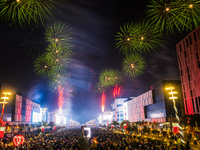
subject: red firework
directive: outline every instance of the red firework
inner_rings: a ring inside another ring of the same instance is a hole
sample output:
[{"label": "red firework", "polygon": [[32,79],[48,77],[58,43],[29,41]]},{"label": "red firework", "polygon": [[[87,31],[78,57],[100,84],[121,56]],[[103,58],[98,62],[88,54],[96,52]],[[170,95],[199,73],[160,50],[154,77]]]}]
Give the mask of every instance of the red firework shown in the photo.
[{"label": "red firework", "polygon": [[119,96],[120,94],[121,87],[118,87],[117,83],[116,86],[113,91],[113,96],[115,99],[116,95]]},{"label": "red firework", "polygon": [[106,95],[105,95],[103,90],[102,99],[102,105],[101,103],[102,108],[102,112],[104,112],[105,108],[105,103]]},{"label": "red firework", "polygon": [[64,94],[63,92],[64,88],[65,87],[61,88],[59,84],[59,90],[58,88],[59,96],[59,110],[60,114],[61,114],[64,101],[63,93]]}]

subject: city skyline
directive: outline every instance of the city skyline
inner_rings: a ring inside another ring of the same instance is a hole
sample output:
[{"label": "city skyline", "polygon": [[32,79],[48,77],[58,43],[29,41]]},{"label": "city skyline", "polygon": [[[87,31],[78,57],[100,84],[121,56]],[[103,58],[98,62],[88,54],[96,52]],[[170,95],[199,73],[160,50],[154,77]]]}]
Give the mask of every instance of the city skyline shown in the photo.
[{"label": "city skyline", "polygon": [[[74,32],[73,47],[74,54],[71,59],[71,63],[68,68],[69,80],[68,82],[69,86],[63,108],[67,115],[80,122],[90,120],[97,117],[101,112],[101,93],[97,93],[94,89],[97,82],[100,71],[103,69],[109,68],[122,70],[122,59],[126,56],[115,47],[116,42],[114,37],[120,29],[123,24],[131,21],[138,22],[141,18],[145,18],[145,13],[147,2],[124,2],[106,1],[90,2],[92,1],[83,2],[78,0],[69,2],[67,6],[62,10],[63,16],[59,16],[57,19],[62,21],[68,23]],[[36,57],[40,54],[43,53],[47,44],[44,38],[44,27],[40,26],[32,31],[28,28],[22,29],[18,27],[9,26],[5,21],[1,21],[1,36],[0,34],[1,44],[0,68],[1,70],[0,81],[19,91],[23,91],[29,94],[29,98],[39,102],[46,107],[53,111],[58,109],[58,97],[49,90],[48,84],[46,79],[39,77],[34,73],[33,62]],[[161,80],[180,80],[176,50],[176,44],[182,40],[189,32],[185,32],[181,34],[171,35],[163,36],[161,45],[149,54],[150,53],[143,54],[146,59],[147,66],[144,74],[138,77],[131,79],[124,77],[125,82],[121,86],[121,97],[132,97],[137,96],[151,89],[150,86]],[[105,111],[109,111],[110,105],[114,100],[112,93],[114,87],[110,87],[106,92]]]}]

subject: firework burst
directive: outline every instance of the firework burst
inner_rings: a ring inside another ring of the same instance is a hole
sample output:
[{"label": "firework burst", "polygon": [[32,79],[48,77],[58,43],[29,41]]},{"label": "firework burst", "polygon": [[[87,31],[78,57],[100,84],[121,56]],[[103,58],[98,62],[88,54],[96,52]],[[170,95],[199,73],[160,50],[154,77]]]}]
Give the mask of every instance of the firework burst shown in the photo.
[{"label": "firework burst", "polygon": [[46,50],[47,52],[46,57],[48,58],[46,59],[51,59],[53,62],[53,64],[52,64],[54,67],[58,72],[62,72],[64,68],[65,70],[67,65],[68,65],[70,56],[71,54],[71,50],[64,48],[60,46],[57,46],[56,44],[52,44],[48,46]]},{"label": "firework burst", "polygon": [[138,76],[142,74],[143,74],[144,71],[146,67],[146,63],[145,59],[138,54],[132,54],[130,55],[129,55],[124,59],[122,64],[123,70],[123,71],[125,74],[125,75],[130,77],[131,78],[137,77]]},{"label": "firework burst", "polygon": [[114,36],[116,37],[115,40],[117,41],[116,46],[116,48],[119,48],[119,51],[123,51],[121,52],[126,53],[132,50],[135,50],[132,40],[133,42],[135,38],[135,32],[134,23],[132,22],[130,23],[123,24],[125,25],[122,27],[120,27],[120,32],[117,32],[117,35]]},{"label": "firework burst", "polygon": [[100,85],[104,87],[105,88],[107,88],[111,86],[115,86],[117,84],[121,84],[123,81],[122,75],[120,71],[112,69],[105,69],[100,72],[99,81]]},{"label": "firework burst", "polygon": [[46,56],[46,52],[45,54],[41,55],[38,56],[33,63],[34,67],[34,72],[38,75],[42,77],[48,78],[52,76],[53,73],[54,75],[56,71],[53,65],[53,61],[52,60],[47,58]]},{"label": "firework burst", "polygon": [[47,20],[52,20],[50,19],[54,18],[54,13],[57,12],[58,12],[56,1],[52,0],[0,0],[0,10],[1,18],[12,24],[18,24],[22,26],[33,23],[38,24],[39,22],[43,24]]},{"label": "firework burst", "polygon": [[105,86],[103,85],[99,82],[97,82],[95,86],[95,91],[96,91],[100,93],[103,93],[101,92],[106,91],[107,87],[103,87]]},{"label": "firework burst", "polygon": [[196,27],[199,25],[200,21],[200,1],[198,0],[182,0],[184,1],[176,0],[173,1],[169,0],[151,0],[150,3],[152,3],[146,7],[150,8],[147,11],[147,16],[151,22],[151,23],[156,25],[156,29],[163,33],[175,33],[176,29],[180,32],[190,29],[191,30],[193,26]]},{"label": "firework burst", "polygon": [[116,37],[115,40],[117,41],[116,46],[121,51],[123,51],[123,53],[134,52],[144,52],[148,51],[150,53],[151,50],[155,50],[160,43],[161,34],[160,33],[158,30],[155,30],[154,26],[153,26],[147,21],[143,21],[140,23],[129,23],[125,24],[123,28],[121,26],[120,29],[122,31],[117,33],[119,34],[114,37]]},{"label": "firework burst", "polygon": [[51,26],[47,27],[45,34],[45,37],[47,41],[54,44],[56,43],[57,45],[61,45],[65,47],[69,47],[68,48],[72,46],[71,44],[72,36],[72,30],[69,26],[69,25],[66,24],[61,22],[56,22],[58,23],[55,23]]},{"label": "firework burst", "polygon": [[200,22],[200,1],[198,0],[186,0],[182,2],[179,7],[179,12],[182,12],[180,13],[179,13],[177,17],[181,19],[179,20],[183,20],[184,27],[185,25],[188,29],[192,30],[193,28],[197,28],[199,26]]}]

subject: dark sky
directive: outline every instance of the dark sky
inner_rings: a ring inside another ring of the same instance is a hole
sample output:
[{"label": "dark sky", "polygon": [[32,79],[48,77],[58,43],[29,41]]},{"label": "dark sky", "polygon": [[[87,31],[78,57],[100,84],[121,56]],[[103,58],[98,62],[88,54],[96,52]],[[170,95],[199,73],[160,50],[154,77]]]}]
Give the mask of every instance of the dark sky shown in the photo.
[{"label": "dark sky", "polygon": [[[115,46],[114,36],[119,29],[124,23],[132,21],[137,22],[145,17],[146,6],[148,1],[144,0],[79,0],[71,0],[61,8],[62,15],[56,17],[57,19],[68,24],[73,28],[74,36],[73,45],[74,43],[74,52],[69,69],[71,74],[69,81],[72,86],[73,93],[66,91],[64,107],[63,108],[65,113],[68,117],[83,123],[97,117],[101,112],[101,94],[95,92],[93,88],[98,79],[98,72],[104,68],[121,69],[123,54],[118,52]],[[37,76],[33,70],[33,59],[39,54],[43,53],[47,44],[44,39],[44,28],[40,27],[31,32],[29,28],[23,29],[12,26],[8,26],[5,22],[1,21],[0,24],[0,48],[1,52],[0,57],[0,81],[18,90],[24,91],[28,94],[30,99],[40,102],[43,106],[48,107],[50,111],[58,110],[58,96],[50,92],[46,80]],[[131,80],[125,77],[125,82],[122,86],[121,96],[124,97],[137,96],[150,89],[151,85],[163,79],[179,79],[178,64],[176,57],[175,45],[186,35],[180,34],[178,35],[164,36],[162,44],[159,48],[150,54],[146,54],[147,64],[147,68],[143,76]],[[106,93],[106,110],[110,110],[110,105],[113,100],[112,93],[112,87]],[[50,22],[45,25],[51,24]]]}]

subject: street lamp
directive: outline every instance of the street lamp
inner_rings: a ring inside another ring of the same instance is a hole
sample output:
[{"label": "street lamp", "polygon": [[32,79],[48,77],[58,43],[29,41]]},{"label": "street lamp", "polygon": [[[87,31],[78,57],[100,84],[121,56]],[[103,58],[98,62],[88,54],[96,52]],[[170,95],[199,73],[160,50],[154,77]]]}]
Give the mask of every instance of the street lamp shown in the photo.
[{"label": "street lamp", "polygon": [[[3,120],[3,116],[4,112],[5,104],[7,104],[6,100],[10,99],[6,96],[8,95],[11,95],[11,93],[5,92],[3,93],[5,96],[0,98],[4,100],[3,102],[0,102],[1,103],[3,104],[1,118],[1,122]],[[1,123],[1,125],[2,125],[2,124]]]},{"label": "street lamp", "polygon": [[184,139],[182,138],[184,137],[180,124],[180,120],[178,115],[178,111],[176,107],[175,99],[177,99],[179,98],[173,95],[178,93],[172,90],[174,90],[174,87],[169,87],[167,88],[166,89],[166,90],[170,90],[169,94],[172,96],[168,98],[173,101],[173,106],[175,111],[175,115],[178,122],[179,132],[181,135],[181,142],[184,143],[185,143]]}]

